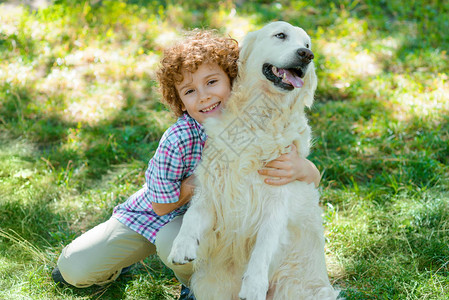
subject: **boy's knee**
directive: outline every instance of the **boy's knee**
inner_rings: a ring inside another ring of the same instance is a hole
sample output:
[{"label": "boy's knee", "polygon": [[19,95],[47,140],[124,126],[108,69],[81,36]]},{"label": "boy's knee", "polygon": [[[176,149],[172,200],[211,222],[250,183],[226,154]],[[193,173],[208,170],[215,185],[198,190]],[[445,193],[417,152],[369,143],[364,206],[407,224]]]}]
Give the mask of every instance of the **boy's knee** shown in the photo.
[{"label": "boy's knee", "polygon": [[188,286],[190,285],[190,279],[193,273],[193,264],[192,262],[182,265],[175,265],[171,263],[165,262],[164,263],[165,265],[173,271],[176,277],[183,285]]},{"label": "boy's knee", "polygon": [[158,255],[165,264],[167,264],[167,257],[169,256],[172,246],[174,240],[178,234],[181,226],[183,217],[182,216],[178,216],[170,222],[160,229],[156,236],[155,244]]},{"label": "boy's knee", "polygon": [[88,287],[94,284],[102,284],[106,281],[110,281],[114,280],[117,276],[116,272],[111,272],[111,274],[100,274],[100,267],[93,261],[88,257],[84,257],[77,255],[71,255],[64,249],[58,260],[57,264],[60,272],[65,281],[70,284],[76,287]]},{"label": "boy's knee", "polygon": [[89,277],[90,270],[89,265],[87,265],[81,261],[79,261],[70,256],[65,256],[63,252],[59,258],[57,265],[61,274],[65,281],[71,285],[78,287],[86,287],[92,285],[93,283],[88,284],[89,281],[91,281]]}]

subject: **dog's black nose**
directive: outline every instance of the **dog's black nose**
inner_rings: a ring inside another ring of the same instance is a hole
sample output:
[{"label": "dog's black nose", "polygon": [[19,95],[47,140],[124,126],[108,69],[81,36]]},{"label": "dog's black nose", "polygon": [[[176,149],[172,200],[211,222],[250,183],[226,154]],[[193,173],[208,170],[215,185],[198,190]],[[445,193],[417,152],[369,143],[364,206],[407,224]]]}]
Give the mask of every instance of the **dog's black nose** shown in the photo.
[{"label": "dog's black nose", "polygon": [[313,58],[314,60],[314,55],[312,51],[306,48],[301,48],[297,50],[297,52],[301,60],[309,63]]}]

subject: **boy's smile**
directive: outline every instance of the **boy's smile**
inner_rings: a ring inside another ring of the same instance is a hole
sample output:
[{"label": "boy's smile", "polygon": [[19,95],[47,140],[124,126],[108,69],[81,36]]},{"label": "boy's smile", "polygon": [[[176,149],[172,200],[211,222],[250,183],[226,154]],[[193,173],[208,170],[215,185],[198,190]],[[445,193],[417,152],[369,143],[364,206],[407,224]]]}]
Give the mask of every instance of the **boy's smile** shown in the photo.
[{"label": "boy's smile", "polygon": [[201,124],[203,123],[206,118],[221,116],[222,109],[231,94],[231,84],[228,75],[216,64],[203,63],[194,73],[183,71],[183,81],[175,85],[179,96],[183,104],[182,110],[187,113],[193,118]]}]

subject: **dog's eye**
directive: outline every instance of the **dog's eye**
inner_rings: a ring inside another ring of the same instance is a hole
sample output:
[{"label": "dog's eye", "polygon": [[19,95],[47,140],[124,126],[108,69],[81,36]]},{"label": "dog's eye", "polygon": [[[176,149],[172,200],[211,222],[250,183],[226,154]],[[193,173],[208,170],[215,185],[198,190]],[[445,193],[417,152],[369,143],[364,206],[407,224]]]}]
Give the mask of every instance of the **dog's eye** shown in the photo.
[{"label": "dog's eye", "polygon": [[308,50],[309,48],[309,44],[307,42],[306,47]]},{"label": "dog's eye", "polygon": [[283,33],[279,33],[274,36],[277,38],[282,39],[286,39],[287,36]]}]

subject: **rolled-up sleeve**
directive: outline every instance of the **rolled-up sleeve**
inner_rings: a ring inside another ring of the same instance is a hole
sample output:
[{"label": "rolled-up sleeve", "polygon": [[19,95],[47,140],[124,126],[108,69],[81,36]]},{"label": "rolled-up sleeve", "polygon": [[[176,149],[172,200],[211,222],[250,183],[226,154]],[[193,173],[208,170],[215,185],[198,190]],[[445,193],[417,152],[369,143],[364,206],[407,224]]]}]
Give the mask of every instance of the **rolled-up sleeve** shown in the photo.
[{"label": "rolled-up sleeve", "polygon": [[160,144],[153,157],[150,161],[145,175],[147,187],[149,190],[149,195],[153,202],[160,203],[173,203],[178,201],[180,192],[181,182],[185,173],[185,165],[183,160],[183,156],[177,144],[165,139]]}]

